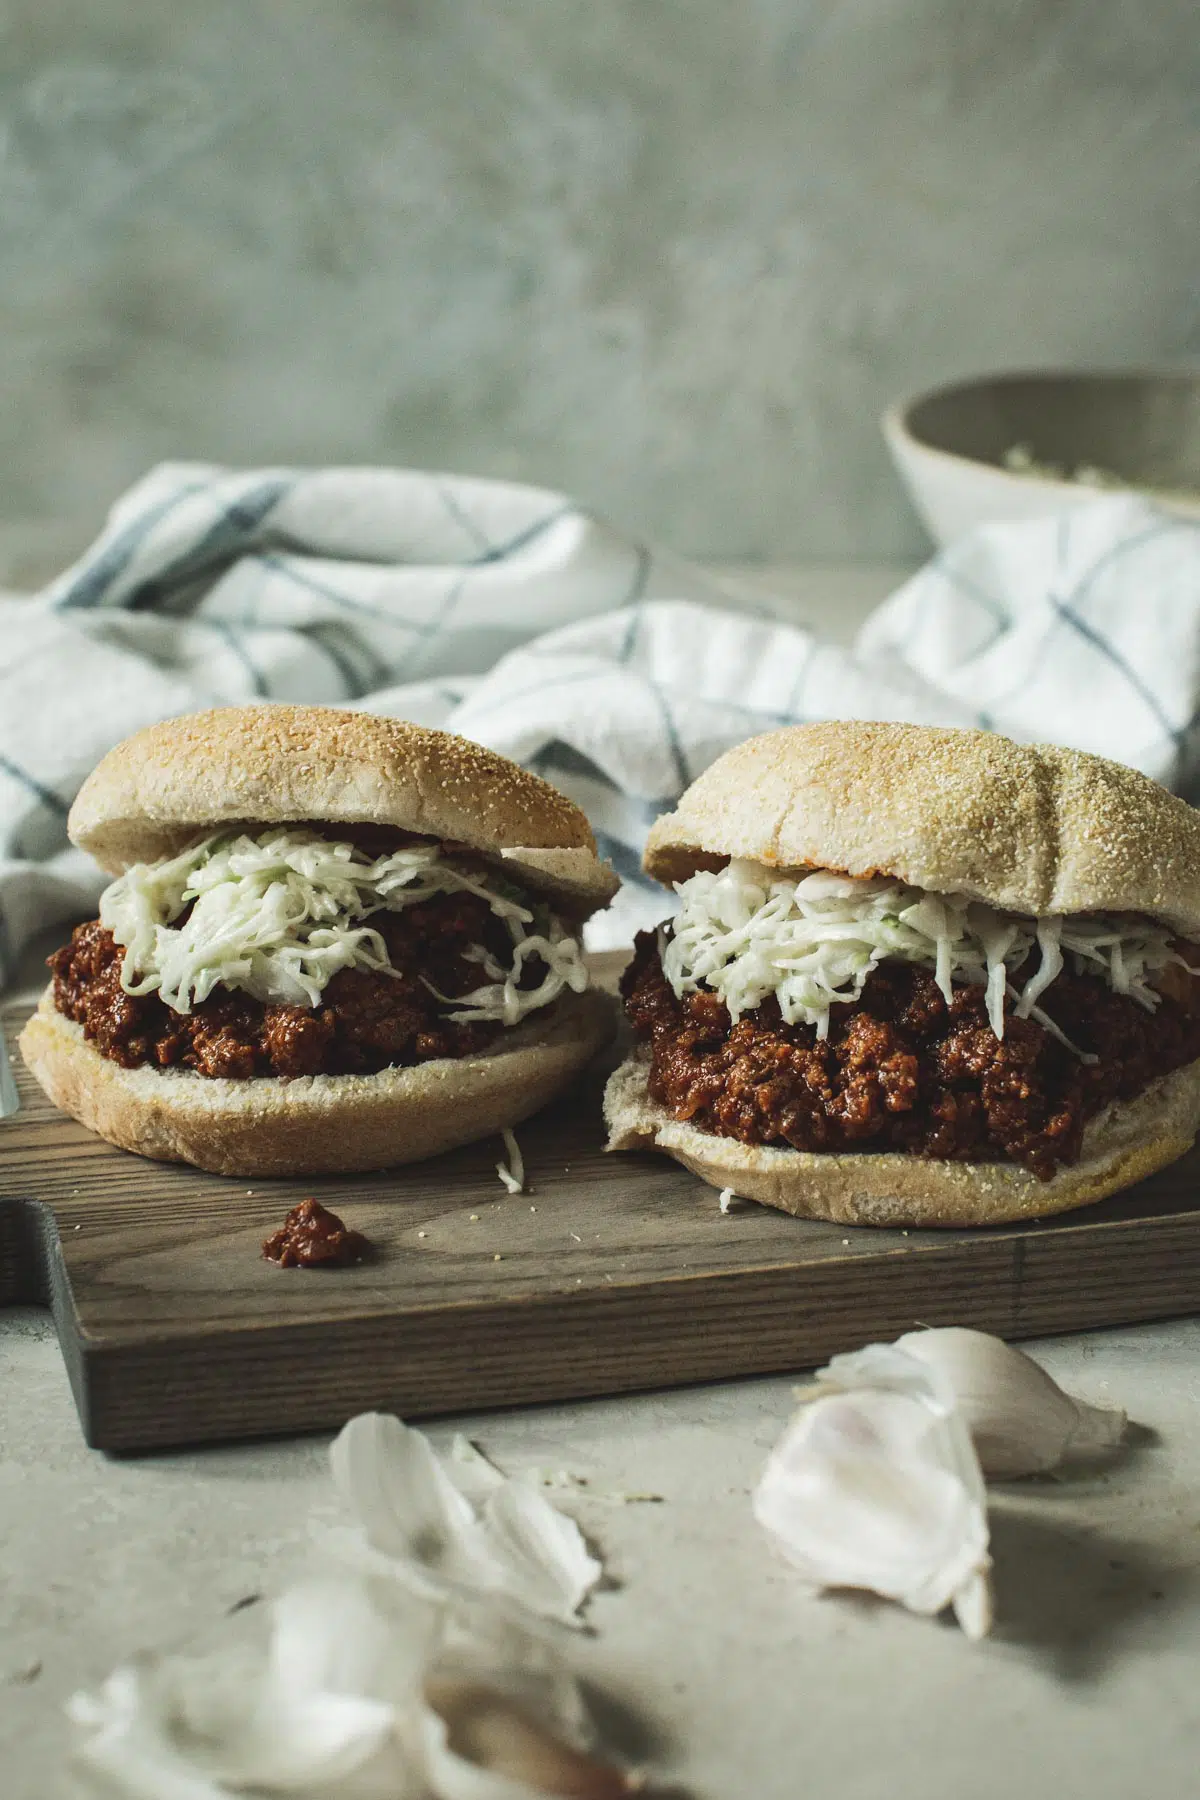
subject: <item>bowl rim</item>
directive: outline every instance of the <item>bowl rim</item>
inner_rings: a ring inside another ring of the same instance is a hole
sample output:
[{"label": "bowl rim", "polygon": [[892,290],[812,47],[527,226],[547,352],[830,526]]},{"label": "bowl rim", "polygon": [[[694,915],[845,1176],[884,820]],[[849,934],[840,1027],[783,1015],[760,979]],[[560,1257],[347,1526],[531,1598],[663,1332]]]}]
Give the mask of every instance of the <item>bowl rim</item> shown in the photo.
[{"label": "bowl rim", "polygon": [[[998,370],[943,382],[917,393],[890,402],[879,415],[879,426],[888,444],[915,448],[924,455],[969,468],[987,471],[1007,483],[1043,486],[1079,495],[1080,483],[1034,471],[1014,471],[996,463],[930,442],[911,427],[910,414],[929,401],[986,387],[1019,383],[1055,382],[1104,383],[1120,381],[1167,381],[1200,387],[1200,367],[1177,364],[1099,368],[1019,367]],[[1137,491],[1135,484],[1129,484],[1129,491]]]}]

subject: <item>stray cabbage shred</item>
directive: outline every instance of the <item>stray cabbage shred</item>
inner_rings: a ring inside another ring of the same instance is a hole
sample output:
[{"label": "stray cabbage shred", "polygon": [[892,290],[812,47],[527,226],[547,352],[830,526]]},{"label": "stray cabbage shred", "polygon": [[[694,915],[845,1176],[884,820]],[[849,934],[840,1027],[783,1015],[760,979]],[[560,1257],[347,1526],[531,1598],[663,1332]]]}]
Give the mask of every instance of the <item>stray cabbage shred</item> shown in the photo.
[{"label": "stray cabbage shred", "polygon": [[[513,949],[507,966],[480,944],[469,947],[466,956],[488,979],[461,997],[442,997],[454,1021],[497,1021],[509,1027],[569,989],[582,993],[589,981],[578,941],[551,915],[544,930],[528,930],[536,919],[499,877],[463,870],[434,843],[411,845],[372,860],[349,843],[326,840],[315,833],[279,829],[257,836],[242,833],[209,838],[164,863],[135,865],[108,887],[100,902],[100,920],[124,949],[121,987],[133,996],[155,993],[172,1009],[186,1015],[218,986],[243,990],[263,1002],[316,1007],[329,980],[343,968],[362,968],[397,977],[381,934],[366,921],[383,911],[397,912],[442,893],[467,892],[482,897],[507,928]],[[519,987],[525,963],[534,956],[544,964],[546,974],[536,987]]]},{"label": "stray cabbage shred", "polygon": [[[1034,1019],[1077,1054],[1083,1055],[1036,1003],[1072,956],[1075,968],[1100,974],[1112,989],[1154,1012],[1161,997],[1150,979],[1171,963],[1191,968],[1173,948],[1170,931],[1151,922],[1101,913],[1033,918],[1010,915],[960,895],[938,895],[883,877],[857,878],[821,870],[798,878],[784,878],[750,860],[734,860],[717,872],[702,871],[675,886],[681,905],[669,928],[659,929],[662,967],[677,997],[705,987],[720,995],[734,1021],[774,994],[785,1022],[812,1024],[821,1040],[828,1035],[831,1006],[858,1001],[870,974],[884,958],[928,966],[949,1005],[954,981],[985,987],[988,1017],[996,1038],[1003,1038],[1006,997],[1016,1017]],[[1037,967],[1019,989],[1010,978],[1036,949]]]}]

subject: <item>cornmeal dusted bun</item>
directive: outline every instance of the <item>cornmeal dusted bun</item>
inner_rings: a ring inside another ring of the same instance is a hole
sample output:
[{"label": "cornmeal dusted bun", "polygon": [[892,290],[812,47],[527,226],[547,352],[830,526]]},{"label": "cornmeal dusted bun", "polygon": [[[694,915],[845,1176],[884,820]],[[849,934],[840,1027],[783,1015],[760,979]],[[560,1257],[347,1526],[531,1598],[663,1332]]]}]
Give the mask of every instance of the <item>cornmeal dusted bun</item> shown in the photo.
[{"label": "cornmeal dusted bun", "polygon": [[1087,1205],[1127,1187],[1175,1161],[1190,1148],[1200,1127],[1200,1063],[1193,1063],[1158,1080],[1132,1100],[1109,1108],[1086,1125],[1080,1159],[1044,1182],[1016,1164],[943,1161],[891,1152],[862,1153],[810,1152],[741,1143],[677,1121],[648,1095],[648,1060],[633,1055],[610,1078],[603,1102],[612,1151],[659,1150],[710,1184],[797,1216],[856,1226],[907,1227],[967,1227],[1039,1218]]},{"label": "cornmeal dusted bun", "polygon": [[828,722],[786,728],[748,740],[720,757],[683,795],[675,811],[659,818],[649,834],[644,861],[648,873],[665,884],[739,857],[786,869],[825,868],[856,876],[885,874],[930,891],[968,895],[1004,910],[1028,915],[1112,911],[1148,914],[1187,936],[1200,939],[1200,812],[1133,769],[1091,755],[1048,745],[1026,746],[983,732],[884,723]]},{"label": "cornmeal dusted bun", "polygon": [[59,1014],[48,991],[22,1033],[20,1045],[24,1059],[52,1102],[110,1143],[152,1159],[188,1163],[222,1175],[277,1176],[377,1170],[422,1159],[521,1122],[543,1106],[577,1075],[612,1033],[612,1009],[606,995],[590,990],[563,996],[552,1012],[532,1015],[482,1053],[361,1075],[320,1075],[295,1079],[202,1079],[188,1072],[144,1066],[127,1069],[101,1055],[84,1037],[81,1026]]},{"label": "cornmeal dusted bun", "polygon": [[269,705],[224,708],[165,721],[136,733],[109,752],[84,783],[70,812],[68,835],[111,873],[168,856],[208,829],[231,824],[318,823],[387,826],[460,843],[517,865],[530,882],[586,913],[607,903],[620,884],[599,858],[585,814],[549,784],[499,754],[452,734],[369,714],[315,706]]}]

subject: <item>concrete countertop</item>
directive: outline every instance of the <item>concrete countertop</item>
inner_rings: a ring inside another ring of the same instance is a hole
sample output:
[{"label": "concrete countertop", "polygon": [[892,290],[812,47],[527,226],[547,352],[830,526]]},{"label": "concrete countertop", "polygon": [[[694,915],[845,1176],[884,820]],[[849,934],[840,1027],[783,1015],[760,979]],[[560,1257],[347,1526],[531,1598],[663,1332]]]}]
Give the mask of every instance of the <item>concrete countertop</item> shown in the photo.
[{"label": "concrete countertop", "polygon": [[[1089,1400],[1123,1405],[1145,1430],[1121,1462],[1101,1473],[993,1490],[999,1624],[992,1640],[971,1646],[954,1627],[859,1598],[810,1598],[769,1551],[750,1515],[749,1490],[790,1409],[791,1380],[781,1378],[473,1418],[430,1428],[439,1444],[463,1428],[506,1470],[553,1466],[587,1478],[587,1490],[557,1497],[593,1537],[617,1586],[591,1603],[595,1637],[578,1642],[578,1666],[642,1721],[655,1770],[705,1800],[1044,1800],[1195,1800],[1200,1752],[1200,1321],[1091,1334],[1033,1347],[1057,1378]],[[300,1570],[313,1514],[335,1515],[324,1437],[113,1461],[83,1447],[53,1332],[43,1314],[14,1310],[0,1320],[0,1590],[0,1787],[9,1800],[45,1800],[62,1791],[63,1699],[137,1649],[174,1643]],[[662,1494],[662,1503],[616,1505],[602,1495],[620,1491]]]},{"label": "concrete countertop", "polygon": [[[1060,1381],[1090,1400],[1123,1406],[1143,1429],[1117,1463],[1096,1472],[993,1490],[999,1624],[992,1640],[972,1647],[955,1628],[860,1598],[809,1598],[770,1551],[749,1514],[749,1491],[792,1406],[790,1377],[601,1402],[483,1416],[430,1428],[439,1444],[463,1428],[506,1470],[552,1466],[586,1478],[588,1487],[557,1497],[595,1539],[616,1586],[597,1595],[589,1612],[596,1635],[578,1641],[578,1667],[638,1719],[654,1774],[706,1800],[1081,1800],[1195,1800],[1200,1752],[1200,1321],[1097,1332],[1032,1347]],[[15,1308],[0,1317],[0,1786],[7,1800],[46,1800],[65,1791],[63,1699],[136,1651],[190,1637],[244,1597],[278,1587],[301,1567],[313,1515],[335,1516],[324,1437],[115,1461],[83,1446],[53,1330],[45,1314]],[[758,579],[843,642],[898,571],[763,571]],[[659,1493],[659,1503],[615,1504],[606,1493]]]}]

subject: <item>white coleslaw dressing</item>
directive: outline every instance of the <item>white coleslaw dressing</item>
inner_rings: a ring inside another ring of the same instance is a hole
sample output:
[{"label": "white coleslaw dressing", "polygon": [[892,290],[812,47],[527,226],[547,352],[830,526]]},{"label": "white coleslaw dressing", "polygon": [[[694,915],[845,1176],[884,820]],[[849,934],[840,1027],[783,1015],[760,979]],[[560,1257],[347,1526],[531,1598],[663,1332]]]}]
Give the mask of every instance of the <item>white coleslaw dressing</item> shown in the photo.
[{"label": "white coleslaw dressing", "polygon": [[[870,972],[885,958],[929,966],[948,1004],[954,982],[984,986],[989,1020],[997,1038],[1003,1038],[1006,998],[1016,1017],[1033,1018],[1072,1049],[1076,1048],[1036,1003],[1072,956],[1075,968],[1101,975],[1112,989],[1153,1012],[1161,997],[1151,980],[1170,964],[1190,967],[1174,948],[1169,929],[1125,915],[1090,914],[1033,918],[1008,914],[962,896],[938,895],[884,877],[856,878],[825,871],[786,878],[750,860],[733,860],[722,870],[701,872],[676,885],[680,911],[659,937],[664,972],[677,997],[704,987],[720,995],[735,1021],[774,994],[785,1022],[814,1025],[819,1039],[828,1035],[831,1006],[858,1001]],[[1037,951],[1034,972],[1017,989],[1011,977]]]},{"label": "white coleslaw dressing", "polygon": [[[452,1021],[497,1021],[509,1027],[569,989],[581,993],[590,980],[577,942],[551,914],[537,921],[500,875],[461,868],[434,843],[410,845],[373,860],[348,843],[327,840],[311,832],[273,829],[264,833],[214,836],[161,863],[135,865],[110,885],[100,900],[100,920],[124,949],[121,984],[132,995],[157,993],[165,1004],[186,1015],[218,986],[241,989],[264,1002],[316,1007],[331,976],[352,966],[395,976],[382,935],[368,921],[383,911],[398,911],[442,893],[468,892],[482,897],[507,928],[513,949],[507,965],[479,944],[467,951],[487,980],[464,995],[444,999]],[[536,988],[519,987],[525,963],[536,955],[546,972]]]}]

